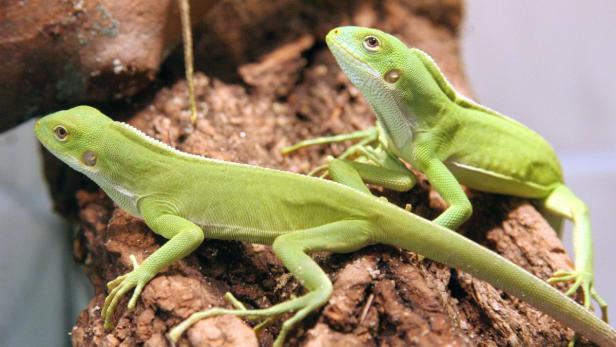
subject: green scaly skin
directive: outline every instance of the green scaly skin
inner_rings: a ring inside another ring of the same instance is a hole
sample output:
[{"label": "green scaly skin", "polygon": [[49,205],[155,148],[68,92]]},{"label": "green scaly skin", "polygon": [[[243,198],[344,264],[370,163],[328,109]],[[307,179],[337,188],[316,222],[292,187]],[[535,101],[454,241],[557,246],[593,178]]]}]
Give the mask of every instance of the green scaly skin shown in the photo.
[{"label": "green scaly skin", "polygon": [[112,316],[120,299],[134,289],[127,309],[133,310],[145,285],[165,267],[195,250],[205,238],[242,241],[269,245],[287,268],[307,289],[306,294],[265,309],[248,310],[231,296],[227,295],[237,309],[216,308],[194,314],[169,332],[168,337],[173,342],[177,341],[184,331],[200,319],[222,314],[230,314],[263,320],[266,325],[271,318],[287,312],[294,313],[284,324],[273,346],[282,347],[289,331],[307,315],[325,304],[332,293],[332,282],[308,254],[315,251],[352,252],[368,245],[380,243],[399,247],[414,252],[451,267],[459,268],[529,303],[602,346],[616,347],[616,331],[581,306],[546,283],[497,254],[450,230],[408,212],[383,200],[344,184],[287,172],[210,159],[181,152],[146,135],[124,123],[116,122],[91,107],[81,106],[49,115],[36,122],[35,134],[44,147],[71,167],[92,179],[123,209],[143,220],[156,233],[169,240],[141,263],[130,272],[108,283],[109,292],[101,313],[107,329],[112,327]]},{"label": "green scaly skin", "polygon": [[[384,180],[398,190],[409,190],[416,180],[409,171],[392,170],[392,163],[383,163],[383,158],[398,158],[410,164],[425,175],[449,206],[434,222],[451,229],[456,229],[472,215],[472,207],[459,183],[479,191],[503,194],[540,200],[542,209],[555,217],[558,230],[563,217],[574,222],[575,271],[558,271],[547,281],[551,283],[569,281],[574,283],[565,294],[573,296],[580,287],[583,291],[585,307],[591,308],[591,296],[600,306],[603,318],[607,322],[607,304],[597,293],[594,287],[593,248],[588,210],[585,204],[564,184],[560,164],[552,147],[541,136],[514,120],[473,102],[456,92],[431,58],[421,50],[408,47],[396,37],[375,29],[349,26],[333,29],[326,37],[327,44],[344,72],[365,97],[377,115],[377,125],[372,132],[364,130],[365,136],[341,135],[304,141],[283,151],[289,152],[308,145],[346,140],[364,139],[364,144],[350,149],[342,157],[348,157],[359,150],[361,160],[372,162],[372,168],[368,169],[351,161],[344,160],[364,181],[377,184]],[[340,167],[339,159],[329,163],[329,175],[336,176],[334,164]]]}]

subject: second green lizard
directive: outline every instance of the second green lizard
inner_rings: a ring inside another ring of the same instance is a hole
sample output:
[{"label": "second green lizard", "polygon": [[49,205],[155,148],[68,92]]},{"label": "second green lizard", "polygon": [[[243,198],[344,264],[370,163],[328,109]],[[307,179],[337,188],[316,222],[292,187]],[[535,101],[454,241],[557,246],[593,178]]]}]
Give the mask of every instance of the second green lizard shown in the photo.
[{"label": "second green lizard", "polygon": [[[411,189],[416,179],[400,160],[410,163],[414,168],[424,173],[431,184],[450,206],[433,222],[451,229],[456,229],[472,215],[472,206],[459,183],[480,191],[510,195],[540,200],[542,209],[556,217],[556,225],[563,217],[574,222],[575,271],[558,270],[548,282],[574,282],[566,294],[573,295],[581,286],[584,296],[584,306],[591,307],[591,296],[600,306],[603,318],[607,322],[607,304],[595,291],[592,235],[587,206],[564,183],[560,163],[551,145],[535,132],[516,121],[478,104],[457,93],[430,57],[419,49],[409,48],[396,37],[375,29],[349,26],[333,29],[326,37],[327,44],[344,72],[355,86],[360,90],[377,115],[377,127],[355,133],[305,141],[285,150],[288,152],[307,145],[353,139],[361,142],[351,148],[340,158],[329,162],[329,173],[335,180],[337,176],[354,177],[354,188],[369,193],[362,180],[401,191]],[[358,151],[363,162],[349,161],[344,158]]]}]

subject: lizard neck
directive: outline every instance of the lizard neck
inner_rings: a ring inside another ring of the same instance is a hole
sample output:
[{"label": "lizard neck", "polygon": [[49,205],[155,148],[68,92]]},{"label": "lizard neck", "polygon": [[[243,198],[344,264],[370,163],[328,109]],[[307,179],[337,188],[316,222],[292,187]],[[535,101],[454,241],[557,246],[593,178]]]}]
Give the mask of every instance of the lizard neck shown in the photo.
[{"label": "lizard neck", "polygon": [[441,117],[444,116],[443,112],[453,101],[435,77],[431,66],[426,65],[425,61],[418,54],[419,50],[411,49],[408,56],[407,69],[396,87],[400,92],[403,104],[408,108],[407,113],[407,117],[412,118],[417,129],[433,128],[439,122]]},{"label": "lizard neck", "polygon": [[436,127],[443,115],[443,111],[452,102],[433,77],[430,72],[418,58],[410,53],[404,65],[409,68],[402,71],[400,80],[393,84],[386,83],[383,79],[369,78],[365,79],[359,86],[367,100],[374,110],[381,126],[387,136],[390,143],[400,151],[405,151],[411,144],[415,134]]},{"label": "lizard neck", "polygon": [[97,152],[97,172],[84,173],[99,185],[117,205],[134,215],[139,216],[137,205],[138,199],[155,193],[151,183],[145,178],[157,176],[171,175],[177,165],[175,152],[188,156],[190,154],[182,153],[165,144],[147,136],[138,130],[127,124],[119,122],[112,122],[103,134],[104,140]]}]

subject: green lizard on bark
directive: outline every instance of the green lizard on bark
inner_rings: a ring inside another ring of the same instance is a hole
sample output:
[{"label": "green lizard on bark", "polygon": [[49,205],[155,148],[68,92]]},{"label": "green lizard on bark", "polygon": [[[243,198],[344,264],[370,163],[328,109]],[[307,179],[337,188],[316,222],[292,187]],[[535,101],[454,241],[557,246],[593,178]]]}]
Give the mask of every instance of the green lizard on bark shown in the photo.
[{"label": "green lizard on bark", "polygon": [[[574,295],[581,286],[584,296],[584,307],[591,308],[591,296],[600,306],[603,318],[607,322],[607,305],[594,288],[593,248],[589,215],[586,205],[564,184],[560,163],[550,144],[539,135],[516,121],[472,101],[456,92],[431,58],[421,50],[408,47],[396,37],[375,29],[349,26],[334,29],[327,34],[326,42],[341,68],[350,80],[362,93],[377,115],[376,127],[353,133],[307,140],[285,149],[285,153],[310,145],[349,140],[361,140],[336,159],[331,161],[324,167],[334,179],[343,170],[347,176],[353,174],[365,181],[400,191],[410,190],[416,182],[414,175],[403,165],[402,160],[424,173],[431,184],[450,206],[434,222],[450,229],[456,229],[472,215],[472,206],[459,183],[479,191],[510,195],[540,200],[544,211],[552,214],[553,222],[558,230],[563,217],[574,222],[575,271],[559,270],[549,279],[549,283],[574,281],[565,295]],[[352,161],[345,159],[359,153],[359,160]],[[360,181],[355,187],[369,193]]]},{"label": "green lizard on bark", "polygon": [[263,320],[290,312],[294,313],[284,324],[273,346],[282,347],[289,331],[306,316],[326,303],[332,292],[332,284],[327,275],[308,254],[315,251],[352,252],[368,245],[380,243],[406,249],[448,266],[458,268],[523,300],[602,346],[616,347],[616,331],[589,311],[545,282],[499,255],[449,229],[410,213],[388,202],[352,187],[358,183],[355,176],[342,174],[337,182],[282,171],[211,159],[181,152],[146,135],[128,124],[114,121],[92,107],[79,106],[43,117],[35,123],[35,134],[44,147],[71,167],[87,176],[100,186],[119,207],[144,220],[148,227],[169,240],[140,264],[134,263],[134,270],[107,283],[109,292],[101,311],[107,329],[112,327],[112,316],[121,298],[133,290],[127,309],[133,310],[145,285],[165,267],[195,250],[205,238],[242,241],[270,245],[276,255],[307,290],[304,295],[263,309],[246,310],[240,302],[227,295],[238,309],[216,308],[194,314],[168,333],[170,340],[175,342],[190,325],[203,318],[223,314],[230,314]]}]

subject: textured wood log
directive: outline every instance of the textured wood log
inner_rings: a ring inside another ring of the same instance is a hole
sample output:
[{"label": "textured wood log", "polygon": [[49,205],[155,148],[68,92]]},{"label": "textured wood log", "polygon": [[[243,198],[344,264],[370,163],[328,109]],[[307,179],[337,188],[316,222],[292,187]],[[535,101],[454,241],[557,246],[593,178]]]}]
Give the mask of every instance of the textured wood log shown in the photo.
[{"label": "textured wood log", "polygon": [[[342,23],[379,27],[430,53],[458,89],[469,95],[459,57],[458,34],[462,3],[454,0],[428,1],[252,1],[228,2],[212,11],[202,25],[197,43],[200,71],[195,79],[200,117],[195,130],[190,127],[185,84],[177,67],[171,67],[165,85],[126,108],[109,107],[105,110],[180,150],[216,158],[305,173],[330,153],[340,153],[344,145],[306,149],[289,156],[282,156],[279,149],[302,139],[369,127],[375,121],[367,104],[342,74],[321,40],[329,29]],[[565,345],[573,332],[524,303],[465,273],[391,247],[373,246],[352,254],[315,254],[316,258],[334,281],[334,293],[326,306],[301,323],[288,340],[289,346],[479,346]],[[165,346],[164,333],[194,311],[225,304],[221,296],[227,290],[252,307],[266,307],[304,292],[266,246],[208,240],[193,254],[166,269],[146,286],[134,312],[126,312],[127,298],[121,302],[114,317],[116,328],[104,333],[100,316],[106,282],[130,270],[129,254],[143,260],[164,242],[139,221],[116,208],[106,196],[53,159],[47,159],[47,171],[59,210],[75,217],[80,229],[75,245],[75,254],[98,293],[81,314],[71,335],[74,346],[102,345],[107,346],[143,344],[147,346]],[[462,227],[460,232],[494,250],[545,280],[557,268],[570,268],[571,262],[553,230],[527,201],[469,192],[475,209],[473,218]],[[188,331],[179,344],[183,346],[259,346],[248,323],[232,316],[201,321]],[[402,194],[385,193],[390,200],[400,204],[411,203],[415,213],[433,219],[445,205],[423,179],[412,191]],[[261,346],[269,346],[281,325],[275,323],[257,336]]]},{"label": "textured wood log", "polygon": [[[0,132],[34,116],[39,116],[63,105],[84,102],[106,101],[132,96],[153,81],[163,60],[180,40],[180,23],[177,0],[149,1],[93,0],[55,1],[35,0],[27,1],[9,0],[0,2],[0,116]],[[196,16],[202,15],[218,1],[212,0],[193,1],[192,12]]]}]

